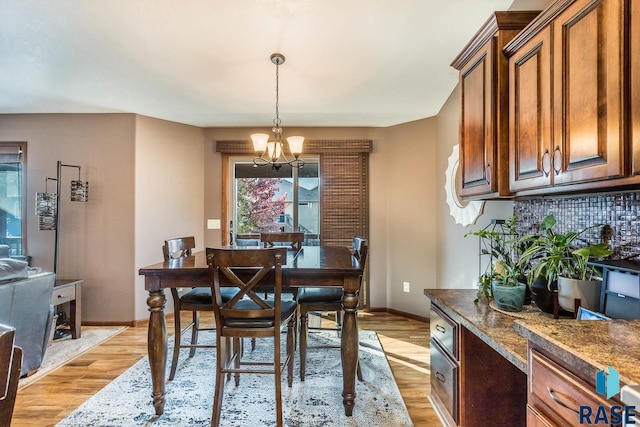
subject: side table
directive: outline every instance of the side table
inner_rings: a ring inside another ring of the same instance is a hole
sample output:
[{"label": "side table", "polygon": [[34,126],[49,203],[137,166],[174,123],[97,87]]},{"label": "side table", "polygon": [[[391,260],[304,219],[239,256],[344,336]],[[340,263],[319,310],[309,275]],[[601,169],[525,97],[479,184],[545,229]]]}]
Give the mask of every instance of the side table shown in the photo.
[{"label": "side table", "polygon": [[68,302],[70,303],[70,307],[69,320],[72,338],[74,339],[81,338],[81,287],[84,280],[76,279],[58,279],[55,283],[51,300],[51,304],[55,306]]}]

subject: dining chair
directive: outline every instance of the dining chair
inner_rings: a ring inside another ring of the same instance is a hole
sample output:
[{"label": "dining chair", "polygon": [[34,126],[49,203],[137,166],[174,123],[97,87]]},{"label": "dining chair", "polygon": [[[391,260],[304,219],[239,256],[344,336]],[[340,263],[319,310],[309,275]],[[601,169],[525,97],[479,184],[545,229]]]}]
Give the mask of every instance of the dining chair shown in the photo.
[{"label": "dining chair", "polygon": [[295,250],[299,250],[302,248],[304,241],[304,232],[262,232],[260,235],[260,240],[263,244],[264,247],[285,246],[289,246]]},{"label": "dining chair", "polygon": [[[257,249],[207,248],[206,252],[209,269],[211,288],[216,326],[216,370],[214,399],[211,426],[219,426],[223,399],[225,374],[234,374],[237,387],[242,373],[265,374],[274,374],[275,378],[276,412],[277,426],[283,426],[281,385],[282,373],[286,366],[288,387],[292,386],[293,378],[294,328],[297,304],[294,300],[282,300],[282,265],[287,253],[279,248]],[[273,345],[273,361],[242,361],[242,338],[269,338]],[[256,291],[256,286],[263,280],[272,281],[274,288],[273,298],[262,298],[262,292]],[[281,333],[285,326],[287,330],[285,361],[281,361]],[[223,300],[222,293],[226,286],[235,288],[236,294],[228,301]]]},{"label": "dining chair", "polygon": [[[174,306],[174,327],[175,331],[174,340],[174,347],[169,378],[170,381],[174,379],[181,348],[190,348],[189,357],[193,357],[197,348],[212,348],[216,346],[212,345],[198,344],[198,335],[200,331],[213,331],[215,327],[200,327],[200,311],[213,311],[211,292],[210,288],[195,287],[183,294],[180,293],[178,288],[171,288]],[[162,248],[164,260],[166,261],[183,257],[190,256],[195,246],[195,238],[192,236],[183,237],[166,240]],[[192,314],[192,321],[182,329],[180,312],[189,310]],[[190,344],[182,344],[182,336],[191,328],[191,339]],[[234,294],[229,290],[224,292],[224,296],[227,300]]]},{"label": "dining chair", "polygon": [[13,414],[19,381],[23,353],[21,347],[16,346],[14,341],[15,335],[15,328],[8,325],[0,324],[0,426],[10,426]]},{"label": "dining chair", "polygon": [[[300,360],[300,379],[304,382],[306,371],[306,357],[308,349],[317,348],[336,348],[341,346],[329,345],[323,345],[309,346],[307,338],[309,329],[341,330],[342,304],[343,288],[319,287],[303,287],[298,290],[297,297],[299,322],[300,326],[299,338]],[[333,310],[336,314],[336,328],[316,327],[310,328],[308,325],[308,312],[329,312]],[[352,249],[353,255],[359,262],[364,273],[365,266],[368,250],[368,245],[366,239],[358,237],[354,237],[352,241]],[[361,382],[363,379],[359,361],[357,367],[357,377]],[[362,275],[359,282],[362,283]]]}]

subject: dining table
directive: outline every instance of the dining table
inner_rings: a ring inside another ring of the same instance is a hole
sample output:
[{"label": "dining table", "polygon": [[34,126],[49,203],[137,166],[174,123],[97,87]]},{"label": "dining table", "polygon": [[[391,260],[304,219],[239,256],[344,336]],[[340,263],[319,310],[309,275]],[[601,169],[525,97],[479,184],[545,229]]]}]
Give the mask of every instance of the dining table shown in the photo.
[{"label": "dining table", "polygon": [[[316,287],[339,287],[343,289],[343,316],[341,340],[341,356],[343,380],[343,390],[342,394],[345,415],[351,416],[355,405],[355,388],[359,343],[357,320],[357,313],[362,267],[347,246],[304,246],[299,251],[287,250],[286,263],[282,265],[283,288]],[[192,255],[157,263],[139,269],[139,274],[144,276],[145,288],[148,292],[147,304],[149,308],[148,343],[148,355],[151,372],[153,405],[157,416],[164,413],[165,399],[165,383],[168,341],[164,308],[166,303],[165,289],[174,288],[211,287],[205,250]]]}]

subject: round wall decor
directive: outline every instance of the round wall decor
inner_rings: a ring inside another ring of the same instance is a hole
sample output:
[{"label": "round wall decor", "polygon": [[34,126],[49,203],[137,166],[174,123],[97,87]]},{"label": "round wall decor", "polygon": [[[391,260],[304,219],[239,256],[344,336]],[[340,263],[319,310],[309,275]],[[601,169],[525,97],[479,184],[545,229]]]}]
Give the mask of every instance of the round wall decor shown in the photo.
[{"label": "round wall decor", "polygon": [[484,206],[484,201],[463,201],[458,197],[457,190],[457,181],[459,178],[458,170],[459,162],[459,144],[456,144],[453,148],[452,152],[448,159],[448,165],[445,174],[445,183],[446,201],[449,206],[450,215],[454,218],[456,223],[460,224],[465,227],[474,223],[481,214]]}]

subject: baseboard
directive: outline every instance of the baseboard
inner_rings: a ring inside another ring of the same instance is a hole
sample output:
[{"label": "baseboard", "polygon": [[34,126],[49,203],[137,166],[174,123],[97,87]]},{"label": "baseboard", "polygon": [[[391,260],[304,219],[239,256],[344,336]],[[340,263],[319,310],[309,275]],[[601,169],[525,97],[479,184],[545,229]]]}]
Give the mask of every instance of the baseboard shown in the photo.
[{"label": "baseboard", "polygon": [[122,322],[102,321],[88,321],[82,320],[82,326],[126,326],[131,327],[136,326],[136,321],[131,321],[127,322],[123,321]]},{"label": "baseboard", "polygon": [[368,312],[384,312],[397,315],[408,318],[410,319],[428,323],[429,319],[428,317],[420,316],[413,314],[390,308],[384,307],[371,307],[363,310],[363,311]]}]

